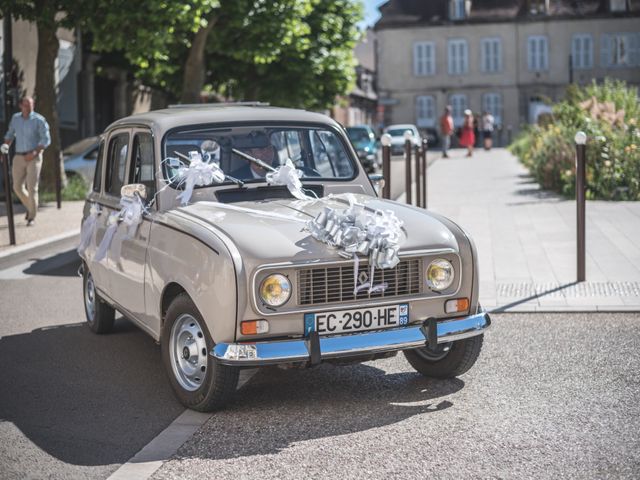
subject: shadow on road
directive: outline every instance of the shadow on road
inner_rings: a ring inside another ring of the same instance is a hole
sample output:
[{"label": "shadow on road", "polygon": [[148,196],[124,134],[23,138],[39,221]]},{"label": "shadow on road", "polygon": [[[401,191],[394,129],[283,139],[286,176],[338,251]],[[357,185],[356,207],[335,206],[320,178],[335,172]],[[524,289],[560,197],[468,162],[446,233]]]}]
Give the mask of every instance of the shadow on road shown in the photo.
[{"label": "shadow on road", "polygon": [[81,262],[76,250],[66,251],[44,259],[35,259],[23,272],[24,274],[31,275],[62,276],[76,276]]},{"label": "shadow on road", "polygon": [[[387,373],[368,364],[341,366],[324,364],[314,369],[284,371],[276,368],[262,369],[236,394],[235,402],[225,410],[215,414],[200,432],[178,453],[184,457],[222,459],[275,453],[297,442],[364,431],[403,421],[415,415],[437,412],[452,407],[452,403],[444,397],[460,390],[465,383],[458,379],[439,381],[427,379],[416,373]],[[195,446],[196,454],[190,454],[191,446]]]},{"label": "shadow on road", "polygon": [[0,338],[0,418],[14,424],[32,442],[47,453],[67,463],[78,465],[101,465],[124,463],[160,432],[184,410],[173,395],[161,364],[159,349],[150,338],[128,322],[121,319],[116,322],[116,334],[99,336],[94,334],[83,324],[73,324],[57,327],[38,329],[29,333]]}]

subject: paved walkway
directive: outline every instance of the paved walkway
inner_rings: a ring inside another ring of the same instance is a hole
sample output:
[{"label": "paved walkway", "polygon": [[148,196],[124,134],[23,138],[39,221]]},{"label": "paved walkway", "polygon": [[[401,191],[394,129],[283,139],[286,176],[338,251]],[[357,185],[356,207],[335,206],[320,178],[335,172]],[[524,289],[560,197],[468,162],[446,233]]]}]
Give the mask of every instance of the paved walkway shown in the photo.
[{"label": "paved walkway", "polygon": [[587,201],[586,236],[586,282],[576,284],[576,203],[542,190],[516,158],[504,149],[495,149],[490,152],[476,151],[473,158],[465,158],[463,150],[453,150],[451,158],[438,160],[430,166],[428,176],[428,208],[447,216],[461,225],[474,237],[479,253],[481,286],[480,291],[481,302],[486,308],[516,311],[571,310],[640,310],[640,202]]},{"label": "paved walkway", "polygon": [[9,235],[8,222],[5,204],[3,200],[0,206],[0,255],[36,242],[45,242],[50,239],[63,235],[79,232],[84,201],[63,201],[60,210],[56,208],[55,202],[47,203],[40,205],[34,226],[26,227],[25,210],[21,204],[14,204],[14,210],[16,246],[11,246],[9,242]]}]

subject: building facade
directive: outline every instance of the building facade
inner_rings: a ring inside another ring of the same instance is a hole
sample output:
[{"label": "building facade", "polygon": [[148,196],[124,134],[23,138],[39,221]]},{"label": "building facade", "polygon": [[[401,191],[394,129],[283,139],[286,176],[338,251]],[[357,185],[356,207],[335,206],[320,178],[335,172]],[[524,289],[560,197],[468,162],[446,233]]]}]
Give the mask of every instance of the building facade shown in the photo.
[{"label": "building facade", "polygon": [[438,118],[445,106],[452,105],[455,125],[460,126],[465,108],[475,112],[490,111],[503,132],[517,131],[523,124],[535,122],[539,114],[549,111],[550,104],[561,99],[570,82],[584,84],[613,76],[640,87],[640,0],[432,0],[428,1],[404,0],[390,0],[380,8],[382,16],[375,26],[377,37],[376,52],[379,102],[384,110],[384,123],[414,123],[421,128],[437,128]]}]

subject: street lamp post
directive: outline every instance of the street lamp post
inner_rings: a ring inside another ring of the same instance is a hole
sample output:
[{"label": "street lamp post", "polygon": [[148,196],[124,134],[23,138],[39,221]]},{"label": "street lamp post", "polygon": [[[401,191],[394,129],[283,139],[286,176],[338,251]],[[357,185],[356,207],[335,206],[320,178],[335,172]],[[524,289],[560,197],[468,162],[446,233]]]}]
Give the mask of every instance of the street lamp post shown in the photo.
[{"label": "street lamp post", "polygon": [[576,154],[576,192],[577,214],[577,282],[585,281],[586,277],[586,265],[585,261],[586,255],[586,238],[585,228],[586,206],[586,200],[585,196],[586,190],[586,145],[587,137],[584,132],[580,131],[575,134]]},{"label": "street lamp post", "polygon": [[390,173],[391,145],[391,136],[385,133],[381,137],[380,141],[382,145],[382,164],[384,183],[382,196],[386,199],[390,199],[391,193],[390,195],[391,183]]},{"label": "street lamp post", "polygon": [[422,179],[424,172],[421,171],[421,160],[422,156],[420,150],[420,146],[415,145],[413,150],[414,150],[415,175],[416,191],[416,205],[419,207],[423,207],[422,202],[422,194],[421,190],[422,184]]},{"label": "street lamp post", "polygon": [[[6,125],[9,124],[13,110],[12,96],[13,96],[11,79],[13,59],[12,56],[12,20],[10,14],[6,14],[3,20],[3,42],[4,54],[2,60],[3,64],[4,82],[4,99],[5,103],[3,106]],[[16,245],[15,228],[11,188],[9,161],[9,155],[3,153],[1,158],[4,181],[4,190],[9,231],[10,245]]]},{"label": "street lamp post", "polygon": [[427,138],[423,138],[422,141],[421,162],[422,164],[421,168],[422,172],[422,207],[427,209],[427,184],[428,186],[427,177],[428,168],[427,165],[427,158],[428,142]]}]

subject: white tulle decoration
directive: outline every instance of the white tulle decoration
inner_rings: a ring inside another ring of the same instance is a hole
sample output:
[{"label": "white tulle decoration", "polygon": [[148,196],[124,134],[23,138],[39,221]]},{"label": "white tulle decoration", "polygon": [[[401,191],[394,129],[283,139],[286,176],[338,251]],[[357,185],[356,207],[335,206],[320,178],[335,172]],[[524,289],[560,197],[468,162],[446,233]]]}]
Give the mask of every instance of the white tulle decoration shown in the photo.
[{"label": "white tulle decoration", "polygon": [[94,203],[90,208],[90,214],[84,221],[81,228],[81,233],[80,242],[77,248],[77,252],[82,257],[86,249],[89,245],[95,234],[97,223],[97,219],[101,212],[100,206]]},{"label": "white tulle decoration", "polygon": [[284,185],[294,197],[300,200],[307,200],[311,198],[304,193],[300,178],[303,174],[303,172],[296,169],[291,159],[287,159],[284,165],[280,165],[274,172],[270,172],[266,174],[266,180],[269,185]]},{"label": "white tulle decoration", "polygon": [[177,180],[179,185],[184,185],[184,189],[177,197],[180,201],[182,205],[188,204],[193,194],[194,186],[207,186],[216,183],[221,183],[225,181],[225,174],[217,163],[213,162],[209,163],[203,161],[201,154],[195,150],[189,153],[190,164],[180,167],[174,179]]}]

